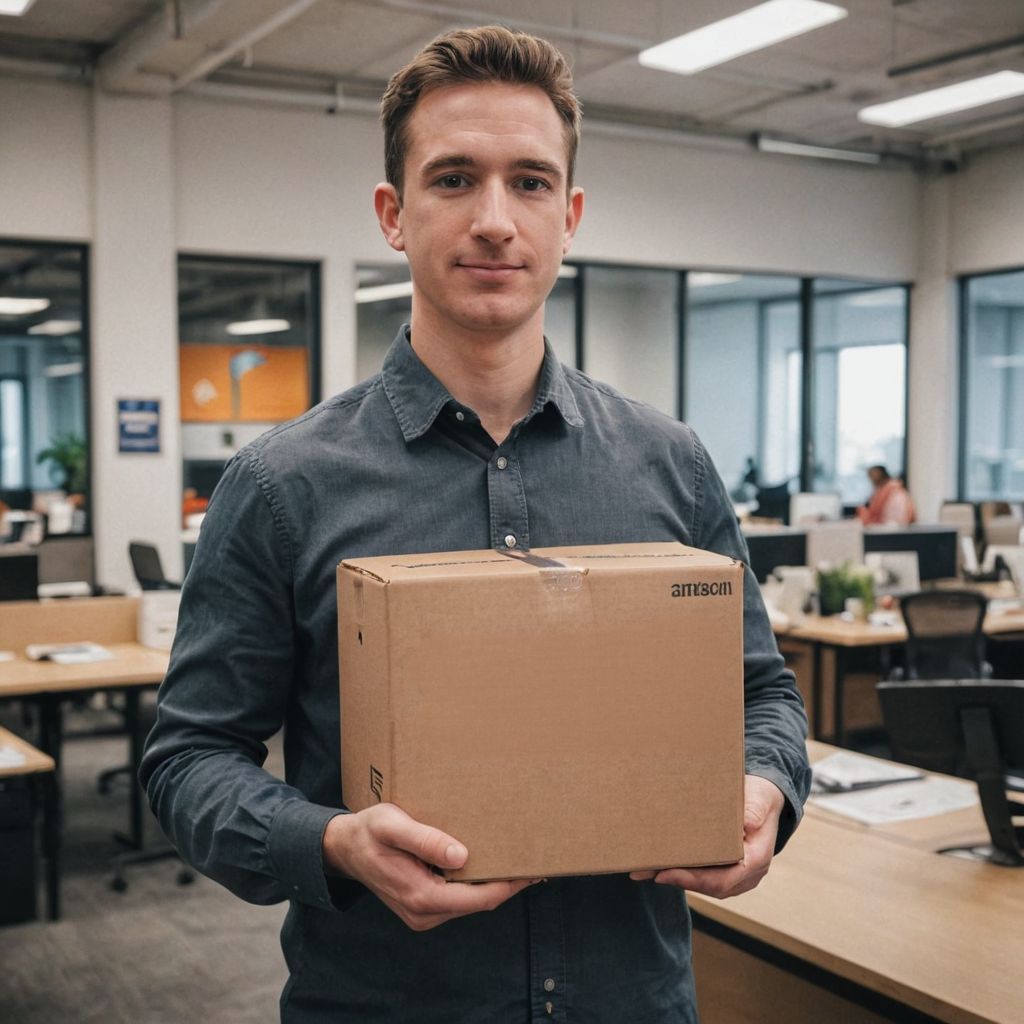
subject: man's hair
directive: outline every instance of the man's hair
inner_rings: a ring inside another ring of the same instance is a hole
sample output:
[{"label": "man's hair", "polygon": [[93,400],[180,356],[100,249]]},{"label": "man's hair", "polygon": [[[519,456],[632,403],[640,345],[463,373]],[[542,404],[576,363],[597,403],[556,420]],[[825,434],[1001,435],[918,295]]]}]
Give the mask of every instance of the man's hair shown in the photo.
[{"label": "man's hair", "polygon": [[387,181],[402,193],[405,157],[408,144],[408,122],[420,97],[430,90],[443,86],[473,82],[497,82],[537,86],[545,92],[563,121],[567,147],[567,186],[572,184],[581,125],[581,104],[573,92],[571,71],[565,57],[546,40],[500,26],[488,26],[449,32],[434,39],[415,58],[392,77],[382,97],[381,118],[385,136],[385,172]]},{"label": "man's hair", "polygon": [[885,465],[881,464],[877,464],[869,467],[867,471],[869,473],[876,471],[881,473],[883,477],[887,478],[891,477]]}]

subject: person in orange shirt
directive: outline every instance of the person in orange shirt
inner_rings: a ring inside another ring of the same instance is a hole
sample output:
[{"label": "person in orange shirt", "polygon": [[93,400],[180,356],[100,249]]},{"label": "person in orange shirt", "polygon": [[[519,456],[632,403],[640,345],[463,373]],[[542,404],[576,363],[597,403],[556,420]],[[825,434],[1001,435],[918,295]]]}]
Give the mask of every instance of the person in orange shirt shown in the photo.
[{"label": "person in orange shirt", "polygon": [[900,480],[890,476],[884,465],[873,465],[867,470],[867,474],[872,483],[874,490],[868,502],[857,510],[858,519],[865,525],[907,525],[915,521],[916,515],[912,499]]}]

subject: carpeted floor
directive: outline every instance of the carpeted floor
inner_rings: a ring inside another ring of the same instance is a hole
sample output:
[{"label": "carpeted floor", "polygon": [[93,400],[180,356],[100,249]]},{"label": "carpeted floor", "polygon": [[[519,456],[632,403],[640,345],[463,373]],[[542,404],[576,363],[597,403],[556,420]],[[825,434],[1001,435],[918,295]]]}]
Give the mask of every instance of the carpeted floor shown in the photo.
[{"label": "carpeted floor", "polygon": [[[244,903],[212,881],[199,877],[192,885],[178,886],[179,863],[171,859],[128,868],[128,891],[118,894],[109,888],[109,859],[118,849],[111,833],[128,828],[127,779],[121,776],[107,796],[97,794],[96,777],[101,770],[127,761],[127,742],[117,737],[70,738],[64,749],[65,824],[62,920],[0,927],[0,1019],[7,1024],[199,1024],[259,1024],[278,1020],[277,1000],[287,975],[277,938],[286,906],[256,907]],[[82,708],[67,714],[67,730],[83,731],[118,721],[104,709]],[[31,739],[13,708],[2,709],[4,724]],[[273,744],[267,768],[281,772],[279,745]],[[46,912],[40,886],[39,911]]]}]

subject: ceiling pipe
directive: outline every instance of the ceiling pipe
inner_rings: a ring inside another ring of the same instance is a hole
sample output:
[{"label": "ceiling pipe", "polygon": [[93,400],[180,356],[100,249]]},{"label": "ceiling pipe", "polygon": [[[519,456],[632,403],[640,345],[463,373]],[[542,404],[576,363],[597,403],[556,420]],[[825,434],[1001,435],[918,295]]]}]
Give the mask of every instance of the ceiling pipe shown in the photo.
[{"label": "ceiling pipe", "polygon": [[158,53],[169,43],[186,36],[225,4],[225,0],[172,0],[131,30],[97,60],[97,79],[104,89],[115,92],[135,92],[153,95],[168,95],[172,89],[172,79],[168,75],[140,71],[141,65]]},{"label": "ceiling pipe", "polygon": [[178,91],[187,87],[197,80],[216,70],[235,56],[301,15],[315,4],[319,0],[294,0],[276,14],[260,23],[224,45],[224,47],[195,64],[180,75],[174,77],[171,91]]}]

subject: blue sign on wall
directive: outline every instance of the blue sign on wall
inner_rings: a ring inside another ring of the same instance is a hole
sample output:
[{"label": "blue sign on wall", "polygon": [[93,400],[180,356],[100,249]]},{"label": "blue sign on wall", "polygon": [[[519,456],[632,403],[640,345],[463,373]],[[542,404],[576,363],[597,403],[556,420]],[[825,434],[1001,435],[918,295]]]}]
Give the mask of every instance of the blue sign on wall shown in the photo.
[{"label": "blue sign on wall", "polygon": [[119,453],[158,453],[160,449],[159,425],[160,421],[160,400],[140,400],[118,399],[118,410]]}]

